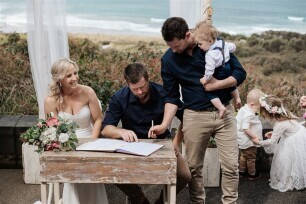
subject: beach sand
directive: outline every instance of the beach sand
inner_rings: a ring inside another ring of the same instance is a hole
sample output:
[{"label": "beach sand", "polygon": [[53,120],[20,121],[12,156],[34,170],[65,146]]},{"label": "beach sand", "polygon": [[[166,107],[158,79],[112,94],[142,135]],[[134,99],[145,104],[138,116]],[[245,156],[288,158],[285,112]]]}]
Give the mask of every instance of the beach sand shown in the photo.
[{"label": "beach sand", "polygon": [[72,38],[84,39],[86,38],[95,43],[96,43],[100,44],[102,48],[106,49],[107,48],[112,48],[120,50],[127,49],[132,49],[140,43],[149,43],[153,42],[154,44],[160,46],[164,51],[167,47],[167,46],[162,37],[163,36],[152,36],[132,35],[110,34],[89,34],[75,33],[71,34],[72,33],[68,34],[69,38],[74,39]]}]

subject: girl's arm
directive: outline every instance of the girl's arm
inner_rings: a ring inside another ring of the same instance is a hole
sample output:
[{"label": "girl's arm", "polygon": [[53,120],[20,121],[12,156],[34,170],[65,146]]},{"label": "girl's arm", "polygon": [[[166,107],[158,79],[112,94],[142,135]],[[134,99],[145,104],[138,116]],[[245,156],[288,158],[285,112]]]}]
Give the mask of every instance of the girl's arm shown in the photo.
[{"label": "girl's arm", "polygon": [[266,140],[261,141],[257,141],[253,139],[253,141],[254,143],[264,147],[268,147],[272,145],[277,143],[282,135],[283,135],[286,129],[286,127],[285,127],[280,124],[276,124],[273,130],[271,138]]}]

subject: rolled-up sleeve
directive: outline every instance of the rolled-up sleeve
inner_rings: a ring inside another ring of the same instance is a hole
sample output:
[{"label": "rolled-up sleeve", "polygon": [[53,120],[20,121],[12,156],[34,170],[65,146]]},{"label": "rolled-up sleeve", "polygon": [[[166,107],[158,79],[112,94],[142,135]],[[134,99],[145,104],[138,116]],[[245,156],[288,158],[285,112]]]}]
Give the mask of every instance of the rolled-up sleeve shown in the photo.
[{"label": "rolled-up sleeve", "polygon": [[175,105],[180,106],[181,103],[180,98],[179,85],[177,81],[174,77],[172,73],[170,73],[170,68],[169,64],[165,63],[163,59],[161,61],[161,74],[163,82],[163,86],[166,93],[165,98],[165,103],[170,103]]},{"label": "rolled-up sleeve", "polygon": [[243,82],[246,78],[246,72],[239,61],[234,54],[231,53],[230,55],[230,59],[229,61],[231,66],[232,72],[232,76],[236,79],[237,83],[237,87],[238,86],[243,83]]},{"label": "rolled-up sleeve", "polygon": [[117,126],[122,116],[123,112],[119,102],[118,101],[115,95],[113,95],[110,100],[109,103],[109,105],[105,113],[105,115],[102,124],[102,130],[103,130],[105,126],[110,125]]}]

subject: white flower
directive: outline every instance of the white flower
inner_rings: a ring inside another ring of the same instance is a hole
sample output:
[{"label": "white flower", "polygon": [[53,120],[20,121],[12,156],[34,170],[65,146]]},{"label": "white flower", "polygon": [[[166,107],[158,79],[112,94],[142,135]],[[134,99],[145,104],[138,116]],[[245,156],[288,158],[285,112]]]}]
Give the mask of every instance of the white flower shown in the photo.
[{"label": "white flower", "polygon": [[45,130],[45,131],[41,133],[40,140],[43,144],[47,144],[51,142],[52,141],[56,141],[56,130],[58,130],[54,127],[50,127]]},{"label": "white flower", "polygon": [[69,135],[66,133],[61,133],[59,136],[59,141],[62,143],[67,142],[69,138]]}]

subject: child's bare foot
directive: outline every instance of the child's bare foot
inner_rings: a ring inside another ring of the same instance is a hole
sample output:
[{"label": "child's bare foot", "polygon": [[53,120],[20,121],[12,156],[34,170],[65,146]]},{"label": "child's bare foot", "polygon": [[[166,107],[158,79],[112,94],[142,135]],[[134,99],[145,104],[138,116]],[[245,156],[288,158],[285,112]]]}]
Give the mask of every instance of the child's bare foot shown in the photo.
[{"label": "child's bare foot", "polygon": [[226,109],[223,105],[223,107],[219,109],[219,119],[223,119],[225,115],[226,111]]}]

